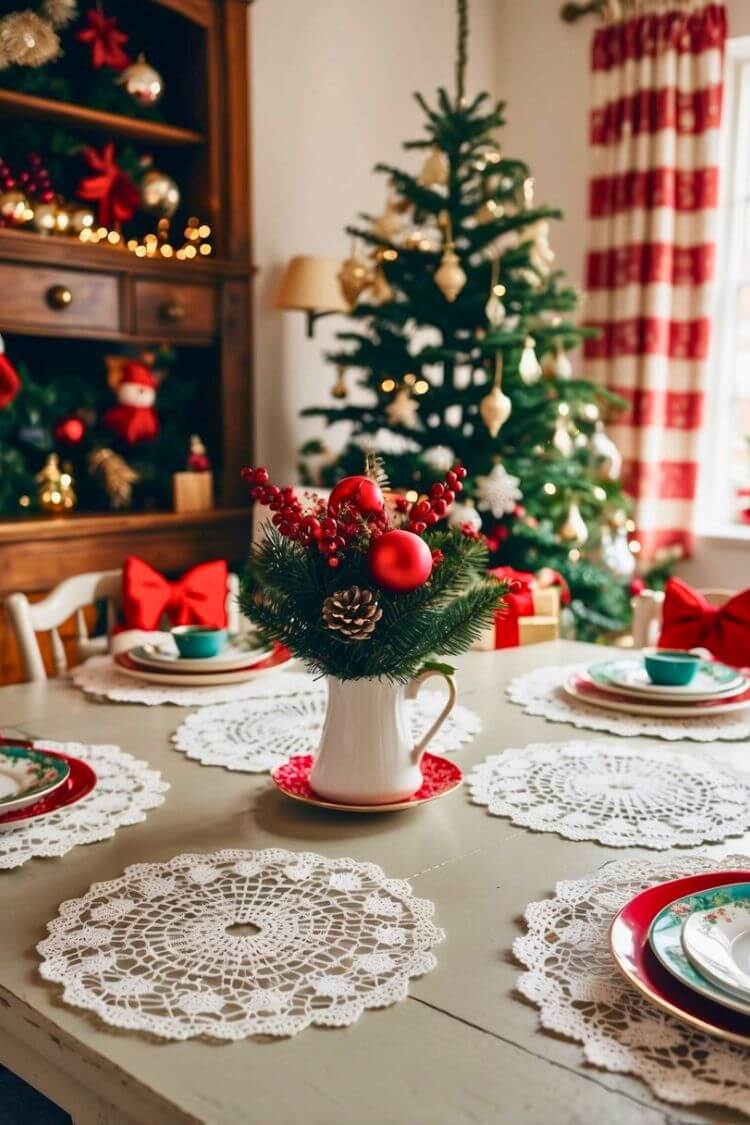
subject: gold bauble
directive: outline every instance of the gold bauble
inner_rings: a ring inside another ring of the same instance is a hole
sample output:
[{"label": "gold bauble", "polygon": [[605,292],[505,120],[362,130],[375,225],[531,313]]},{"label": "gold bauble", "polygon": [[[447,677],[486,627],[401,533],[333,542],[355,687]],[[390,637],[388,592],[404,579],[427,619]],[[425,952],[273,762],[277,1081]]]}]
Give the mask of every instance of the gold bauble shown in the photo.
[{"label": "gold bauble", "polygon": [[35,203],[33,206],[33,217],[32,222],[35,229],[43,234],[50,234],[57,228],[58,206],[54,201],[50,203]]},{"label": "gold bauble", "polygon": [[464,287],[467,281],[467,276],[461,266],[460,261],[451,244],[447,244],[443,253],[440,264],[434,275],[434,281],[448,302],[453,302]]},{"label": "gold bauble", "polygon": [[144,55],[140,54],[137,60],[123,70],[117,80],[139,106],[154,106],[161,98],[164,91],[164,82],[160,73],[146,62]]},{"label": "gold bauble", "polygon": [[25,222],[30,211],[28,199],[22,191],[14,190],[9,190],[0,194],[0,216],[11,225],[20,225]]},{"label": "gold bauble", "polygon": [[372,226],[372,233],[378,238],[386,242],[392,242],[403,226],[403,221],[399,215],[389,206],[388,206],[382,215],[375,220]]},{"label": "gold bauble", "polygon": [[432,150],[423,165],[418,177],[418,183],[424,187],[443,186],[447,185],[449,176],[448,162],[444,154],[437,146],[433,146]]},{"label": "gold bauble", "polygon": [[95,218],[93,211],[89,207],[79,205],[74,207],[70,214],[70,228],[73,233],[80,234],[82,230],[94,228]]},{"label": "gold bauble", "polygon": [[505,395],[500,386],[495,385],[479,403],[479,413],[491,437],[495,438],[511,413],[512,407],[511,400]]},{"label": "gold bauble", "polygon": [[348,305],[353,308],[356,304],[359,297],[372,281],[367,265],[354,251],[342,264],[337,276],[342,294]]},{"label": "gold bauble", "polygon": [[171,218],[179,206],[181,197],[179,189],[175,181],[167,174],[157,169],[153,169],[144,175],[140,182],[141,202],[143,209],[148,212],[166,218]]},{"label": "gold bauble", "polygon": [[51,453],[47,456],[44,466],[35,477],[38,487],[38,498],[40,509],[55,514],[62,514],[72,510],[76,504],[76,496],[73,486],[72,476],[68,469],[60,467],[58,453]]},{"label": "gold bauble", "polygon": [[588,529],[577,503],[574,500],[570,505],[565,521],[559,530],[559,537],[565,542],[579,545],[583,545],[586,541],[588,537]]}]

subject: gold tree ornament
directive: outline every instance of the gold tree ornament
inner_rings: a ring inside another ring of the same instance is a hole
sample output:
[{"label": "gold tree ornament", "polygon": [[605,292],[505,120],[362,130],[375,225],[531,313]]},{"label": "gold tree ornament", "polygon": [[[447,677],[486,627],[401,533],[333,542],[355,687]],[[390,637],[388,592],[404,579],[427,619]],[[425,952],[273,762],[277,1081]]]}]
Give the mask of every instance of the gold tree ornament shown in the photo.
[{"label": "gold tree ornament", "polygon": [[402,216],[396,209],[391,198],[388,199],[384,213],[375,220],[372,226],[372,233],[378,238],[386,242],[392,242],[403,228],[404,222]]},{"label": "gold tree ornament", "polygon": [[493,199],[487,199],[481,205],[477,211],[475,217],[478,224],[482,225],[486,223],[491,222],[503,217],[504,213],[504,206]]},{"label": "gold tree ornament", "polygon": [[528,335],[525,340],[523,349],[519,365],[519,373],[522,380],[526,385],[533,385],[538,381],[542,373],[542,369],[539,363],[535,350],[535,341],[533,337]]},{"label": "gold tree ornament", "polygon": [[147,62],[144,55],[140,54],[137,59],[123,70],[116,80],[120,84],[139,106],[152,106],[158,103],[164,92],[164,81],[161,74]]},{"label": "gold tree ornament", "polygon": [[499,263],[497,259],[492,262],[490,295],[485,306],[485,311],[489,324],[494,328],[500,327],[506,316],[506,310],[502,300],[506,291],[505,286],[499,283]]},{"label": "gold tree ornament", "polygon": [[373,276],[371,297],[374,304],[381,305],[393,299],[394,295],[394,291],[387,279],[381,265],[378,265]]},{"label": "gold tree ornament", "polygon": [[356,241],[353,241],[350,256],[343,261],[337,276],[343,297],[350,308],[354,308],[360,296],[371,283],[372,279],[367,262],[357,253]]},{"label": "gold tree ornament", "polygon": [[338,365],[336,369],[336,379],[331,390],[332,397],[339,399],[347,398],[348,390],[345,379],[345,374],[346,368],[342,365]]},{"label": "gold tree ornament", "polygon": [[453,247],[452,242],[448,241],[445,246],[440,264],[434,275],[434,281],[447,301],[451,303],[455,300],[464,287],[467,281],[467,276],[460,264],[460,260]]},{"label": "gold tree ornament", "polygon": [[574,448],[574,442],[566,419],[559,417],[556,422],[554,433],[552,439],[552,446],[564,457],[569,457],[573,454]]},{"label": "gold tree ornament", "polygon": [[180,203],[181,198],[179,188],[172,177],[157,169],[153,169],[144,175],[140,183],[141,204],[144,210],[152,214],[169,219],[174,215]]},{"label": "gold tree ornament", "polygon": [[501,388],[502,374],[502,356],[499,352],[496,357],[495,375],[492,390],[479,402],[479,413],[490,435],[494,439],[510,415],[512,408],[511,400],[504,393]]},{"label": "gold tree ornament", "polygon": [[90,473],[100,479],[113,509],[119,510],[130,507],[132,500],[133,485],[141,479],[140,474],[129,466],[123,458],[109,448],[97,448],[90,453],[87,462]]},{"label": "gold tree ornament", "polygon": [[418,183],[424,187],[443,187],[447,185],[449,176],[448,162],[444,153],[435,144],[426,159],[418,176]]},{"label": "gold tree ornament", "polygon": [[402,426],[408,428],[415,428],[419,406],[417,400],[413,398],[408,387],[400,387],[393,399],[385,408],[385,413],[389,424]]},{"label": "gold tree ornament", "polygon": [[580,546],[584,544],[588,538],[588,528],[584,520],[577,502],[573,501],[569,507],[566,518],[559,530],[559,536],[564,542],[574,544]]},{"label": "gold tree ornament", "polygon": [[0,19],[0,55],[6,62],[24,67],[37,68],[51,61],[59,56],[61,48],[59,38],[51,23],[41,17],[32,10],[28,9],[20,12],[12,12]]},{"label": "gold tree ornament", "polygon": [[354,586],[339,591],[323,600],[322,616],[325,626],[330,630],[339,633],[342,639],[353,641],[365,641],[370,639],[382,615],[375,592],[370,589]]},{"label": "gold tree ornament", "polygon": [[76,0],[44,0],[42,7],[43,14],[50,22],[55,27],[63,27],[73,20],[77,15],[77,5]]},{"label": "gold tree ornament", "polygon": [[34,478],[38,487],[38,501],[41,509],[53,514],[63,514],[72,510],[76,504],[76,495],[74,490],[72,474],[67,466],[61,468],[58,453],[50,453],[47,457],[44,466]]}]

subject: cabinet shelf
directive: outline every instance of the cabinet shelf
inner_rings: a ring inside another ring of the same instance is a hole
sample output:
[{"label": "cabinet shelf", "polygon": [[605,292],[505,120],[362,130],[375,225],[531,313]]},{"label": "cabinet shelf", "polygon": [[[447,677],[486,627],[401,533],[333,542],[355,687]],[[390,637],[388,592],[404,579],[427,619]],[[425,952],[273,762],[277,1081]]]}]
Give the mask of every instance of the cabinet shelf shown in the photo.
[{"label": "cabinet shelf", "polygon": [[94,109],[83,106],[6,89],[0,89],[0,116],[42,120],[66,126],[71,126],[112,136],[124,137],[150,144],[174,147],[196,147],[206,144],[206,138],[202,133],[178,126],[135,118]]}]

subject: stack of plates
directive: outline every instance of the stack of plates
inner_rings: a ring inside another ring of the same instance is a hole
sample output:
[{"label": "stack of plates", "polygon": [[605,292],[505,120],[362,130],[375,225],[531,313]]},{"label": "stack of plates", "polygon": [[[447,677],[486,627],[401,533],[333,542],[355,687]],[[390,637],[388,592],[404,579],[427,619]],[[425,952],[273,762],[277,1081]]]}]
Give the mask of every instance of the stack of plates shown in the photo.
[{"label": "stack of plates", "polygon": [[0,833],[27,826],[51,814],[74,804],[92,791],[96,783],[96,775],[91,767],[81,760],[51,751],[34,748],[28,744],[3,738],[0,742]]},{"label": "stack of plates", "polygon": [[652,683],[646,672],[642,657],[632,656],[593,663],[584,674],[574,675],[565,685],[566,693],[581,702],[606,709],[637,715],[667,718],[693,718],[702,714],[723,714],[750,706],[750,679],[735,669],[717,662],[703,661],[691,683],[684,686],[663,686]]},{"label": "stack of plates", "polygon": [[750,1046],[750,870],[705,873],[654,886],[636,896],[617,914],[610,932],[610,946],[616,965],[629,981],[652,1002],[693,1027]]},{"label": "stack of plates", "polygon": [[125,653],[116,654],[113,659],[116,665],[123,674],[140,680],[157,684],[196,687],[242,683],[262,673],[289,663],[291,659],[289,651],[278,645],[271,649],[252,649],[238,638],[232,638],[226,648],[216,656],[201,658],[184,658],[179,655],[171,640],[158,644],[140,644]]}]

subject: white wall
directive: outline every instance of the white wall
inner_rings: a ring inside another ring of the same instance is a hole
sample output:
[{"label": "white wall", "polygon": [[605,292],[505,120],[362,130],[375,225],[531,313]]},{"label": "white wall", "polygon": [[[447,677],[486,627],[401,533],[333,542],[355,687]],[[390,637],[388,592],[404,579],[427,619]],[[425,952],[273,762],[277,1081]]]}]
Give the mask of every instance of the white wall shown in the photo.
[{"label": "white wall", "polygon": [[[255,260],[259,268],[255,313],[255,353],[257,456],[281,480],[294,480],[295,449],[306,436],[319,436],[321,422],[297,417],[303,405],[331,402],[329,392],[334,373],[321,357],[344,320],[333,317],[318,324],[314,341],[306,339],[303,314],[270,311],[269,302],[282,265],[296,252],[345,256],[348,247],[343,228],[361,211],[380,211],[385,199],[384,177],[372,175],[372,167],[379,159],[416,168],[421,157],[400,152],[401,141],[420,134],[421,114],[411,95],[417,89],[430,97],[439,84],[453,88],[455,0],[258,0],[252,11],[252,60]],[[472,0],[469,91],[493,87],[500,26],[496,0]]]}]

